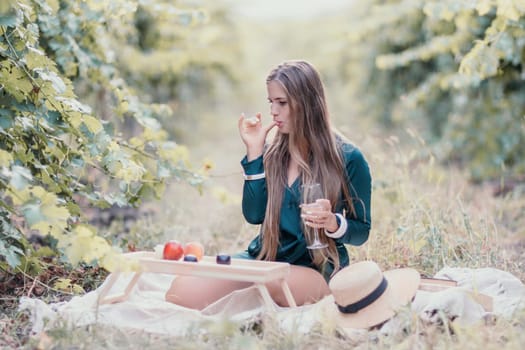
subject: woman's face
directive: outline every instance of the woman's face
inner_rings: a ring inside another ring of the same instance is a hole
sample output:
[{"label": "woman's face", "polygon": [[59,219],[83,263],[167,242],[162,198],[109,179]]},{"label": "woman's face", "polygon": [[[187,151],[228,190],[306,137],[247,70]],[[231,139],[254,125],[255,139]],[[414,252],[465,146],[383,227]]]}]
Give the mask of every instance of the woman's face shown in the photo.
[{"label": "woman's face", "polygon": [[268,99],[270,106],[270,112],[275,122],[279,132],[286,134],[290,133],[291,128],[290,111],[290,102],[287,97],[284,89],[278,81],[273,80],[267,83]]}]

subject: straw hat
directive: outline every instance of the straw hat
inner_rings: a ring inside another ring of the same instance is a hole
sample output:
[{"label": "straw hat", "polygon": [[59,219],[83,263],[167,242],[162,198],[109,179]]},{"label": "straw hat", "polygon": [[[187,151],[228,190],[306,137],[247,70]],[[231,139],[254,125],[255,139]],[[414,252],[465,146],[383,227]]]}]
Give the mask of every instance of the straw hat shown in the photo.
[{"label": "straw hat", "polygon": [[411,301],[419,287],[420,275],[416,270],[409,268],[390,270],[383,273],[377,264],[371,261],[362,261],[348,266],[342,269],[334,275],[329,284],[338,312],[333,312],[339,325],[345,328],[367,328],[378,325],[392,317],[397,309]]}]

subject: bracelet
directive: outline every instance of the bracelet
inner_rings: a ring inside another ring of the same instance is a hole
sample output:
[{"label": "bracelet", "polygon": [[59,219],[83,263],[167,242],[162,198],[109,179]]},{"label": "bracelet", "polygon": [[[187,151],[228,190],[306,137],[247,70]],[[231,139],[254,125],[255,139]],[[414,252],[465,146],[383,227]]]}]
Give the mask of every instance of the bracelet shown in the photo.
[{"label": "bracelet", "polygon": [[264,172],[262,173],[252,175],[248,175],[243,173],[243,175],[244,179],[249,181],[250,180],[256,180],[263,179],[265,178],[265,174]]},{"label": "bracelet", "polygon": [[336,217],[336,219],[339,225],[338,229],[334,232],[330,232],[325,229],[325,235],[331,238],[336,239],[342,237],[346,232],[348,225],[347,221],[343,215],[339,213],[335,213]]}]

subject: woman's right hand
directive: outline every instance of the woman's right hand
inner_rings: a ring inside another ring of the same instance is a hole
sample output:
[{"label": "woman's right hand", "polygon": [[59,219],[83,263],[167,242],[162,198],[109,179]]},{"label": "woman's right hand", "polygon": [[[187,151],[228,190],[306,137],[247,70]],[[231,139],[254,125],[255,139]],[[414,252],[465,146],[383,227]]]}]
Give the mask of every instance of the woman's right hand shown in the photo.
[{"label": "woman's right hand", "polygon": [[247,156],[248,160],[252,160],[260,156],[263,152],[264,145],[268,132],[277,124],[273,122],[265,126],[262,125],[261,118],[261,113],[257,113],[254,117],[248,118],[243,114],[239,117],[238,124],[239,132],[242,140],[246,146],[247,150]]}]

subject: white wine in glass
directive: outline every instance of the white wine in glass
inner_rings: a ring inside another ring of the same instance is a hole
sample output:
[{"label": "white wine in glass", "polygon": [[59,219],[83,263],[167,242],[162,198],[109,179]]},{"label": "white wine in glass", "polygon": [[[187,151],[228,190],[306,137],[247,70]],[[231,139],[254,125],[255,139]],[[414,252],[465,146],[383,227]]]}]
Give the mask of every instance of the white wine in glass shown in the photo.
[{"label": "white wine in glass", "polygon": [[[316,200],[324,198],[323,192],[320,183],[312,183],[310,184],[305,184],[301,186],[302,202],[301,209],[303,213],[308,214],[310,210],[314,210],[319,208],[319,205],[316,204]],[[305,233],[309,233],[308,234],[307,238],[312,236],[312,230],[313,232],[313,240],[311,244],[306,247],[309,249],[320,249],[325,248],[329,245],[321,242],[319,238],[319,229],[310,227],[303,222]]]}]

